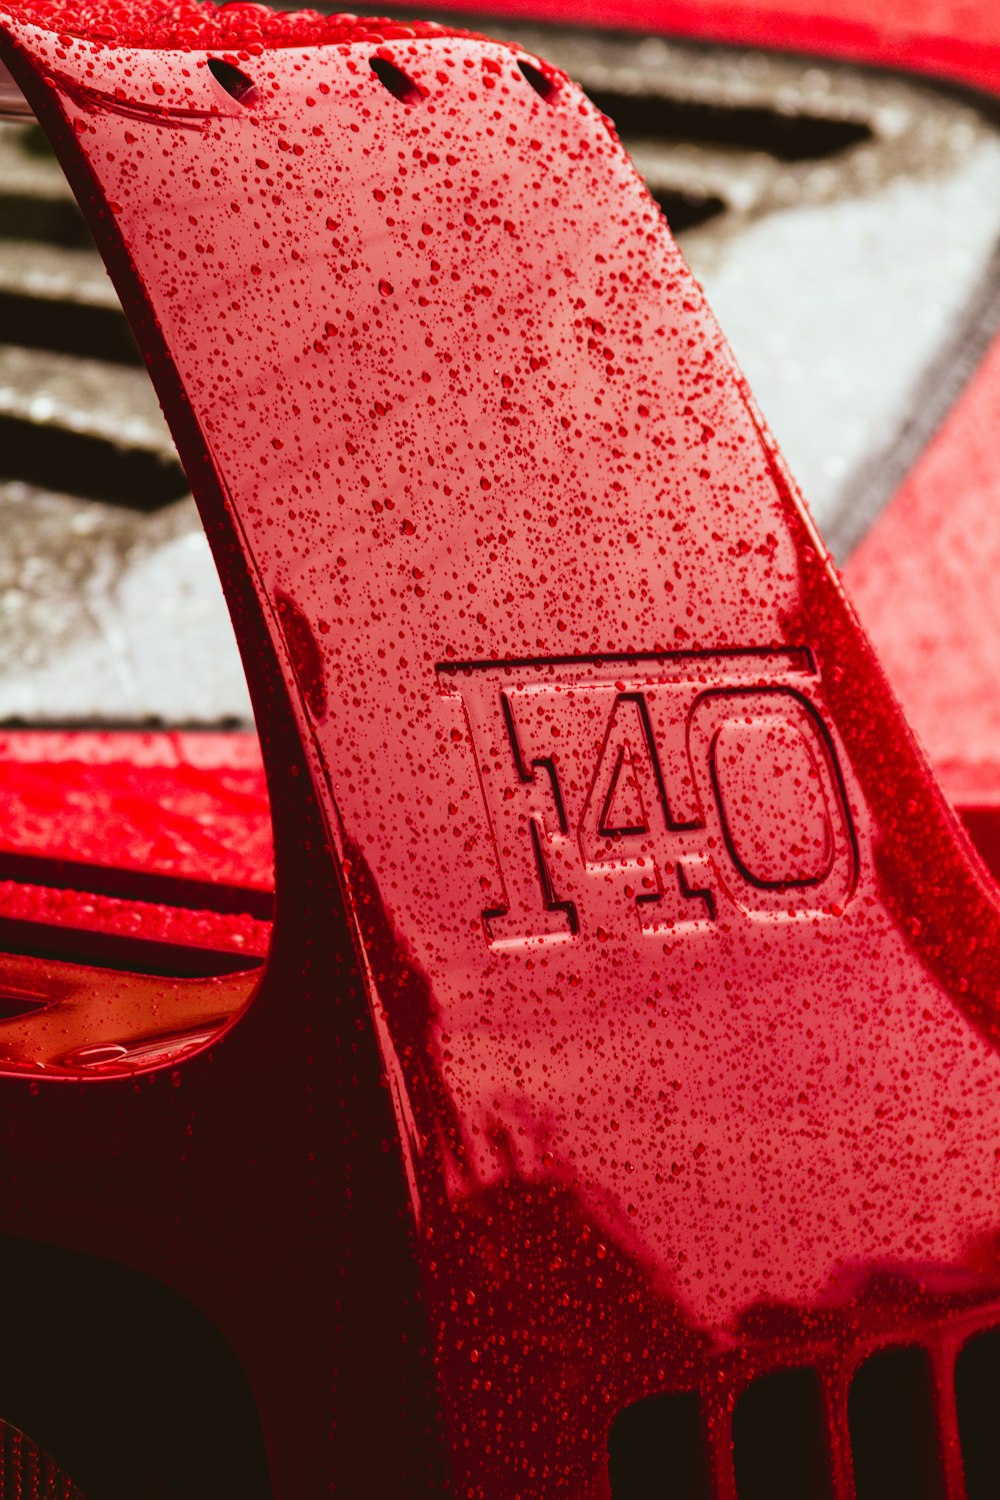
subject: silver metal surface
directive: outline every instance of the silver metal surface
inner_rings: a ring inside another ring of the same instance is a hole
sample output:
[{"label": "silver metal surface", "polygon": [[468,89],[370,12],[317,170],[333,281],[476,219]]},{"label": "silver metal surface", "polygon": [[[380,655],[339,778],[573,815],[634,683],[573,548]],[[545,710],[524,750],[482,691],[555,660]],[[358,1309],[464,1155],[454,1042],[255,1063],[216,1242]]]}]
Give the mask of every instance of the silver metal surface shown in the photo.
[{"label": "silver metal surface", "polygon": [[[820,525],[842,558],[870,525],[951,404],[1000,322],[1000,132],[986,105],[926,83],[751,52],[498,23],[476,23],[566,67],[613,119],[701,281]],[[12,84],[0,74],[0,130],[0,655],[0,721],[248,723],[250,712],[241,665],[208,552],[163,422],[113,292],[59,170]]]}]

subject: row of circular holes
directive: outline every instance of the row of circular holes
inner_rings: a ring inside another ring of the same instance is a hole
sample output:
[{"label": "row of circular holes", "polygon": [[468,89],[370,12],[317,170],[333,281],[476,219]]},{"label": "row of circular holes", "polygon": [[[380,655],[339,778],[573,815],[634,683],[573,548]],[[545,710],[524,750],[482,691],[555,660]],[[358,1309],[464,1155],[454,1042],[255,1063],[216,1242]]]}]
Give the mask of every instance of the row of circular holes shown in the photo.
[{"label": "row of circular holes", "polygon": [[[401,68],[385,58],[376,56],[369,59],[371,69],[383,86],[400,102],[410,105],[420,103],[422,96],[418,87]],[[216,80],[239,104],[251,109],[258,100],[257,88],[251,79],[235,66],[221,59],[210,58],[207,66]],[[557,85],[539,69],[526,60],[518,59],[516,64],[526,80],[539,96],[549,103],[557,90]]]}]

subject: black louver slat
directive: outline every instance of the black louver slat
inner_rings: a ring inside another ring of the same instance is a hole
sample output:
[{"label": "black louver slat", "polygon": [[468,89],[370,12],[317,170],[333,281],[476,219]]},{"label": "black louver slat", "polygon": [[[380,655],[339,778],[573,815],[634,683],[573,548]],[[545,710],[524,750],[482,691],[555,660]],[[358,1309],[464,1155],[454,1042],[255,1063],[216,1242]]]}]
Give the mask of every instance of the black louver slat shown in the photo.
[{"label": "black louver slat", "polygon": [[[996,1419],[1000,1394],[1000,1329],[996,1307],[978,1311],[957,1304],[952,1314],[939,1308],[936,1320],[912,1322],[901,1308],[896,1337],[884,1328],[873,1344],[851,1340],[849,1316],[817,1346],[783,1335],[769,1348],[750,1343],[743,1358],[736,1351],[708,1363],[700,1389],[650,1396],[618,1414],[609,1437],[609,1473],[613,1500],[879,1500],[995,1500],[1000,1493],[1000,1441]],[[885,1309],[878,1320],[891,1328],[893,1315]],[[746,1378],[756,1359],[763,1367],[758,1376]]]}]

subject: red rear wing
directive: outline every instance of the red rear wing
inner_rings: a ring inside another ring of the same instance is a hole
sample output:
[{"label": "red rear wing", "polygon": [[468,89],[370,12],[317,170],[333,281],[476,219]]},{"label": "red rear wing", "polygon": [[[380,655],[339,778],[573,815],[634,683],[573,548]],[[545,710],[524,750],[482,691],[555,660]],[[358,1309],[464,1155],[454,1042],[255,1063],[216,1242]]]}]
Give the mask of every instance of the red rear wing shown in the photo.
[{"label": "red rear wing", "polygon": [[[846,1386],[862,1355],[919,1323],[911,1285],[942,1286],[957,1268],[974,1301],[996,1296],[996,1162],[999,917],[994,891],[925,767],[697,286],[607,122],[565,77],[506,45],[394,24],[272,19],[242,5],[150,24],[89,16],[81,38],[66,10],[6,17],[4,58],[57,146],[134,322],[204,517],[236,620],[262,737],[275,823],[278,908],[272,957],[245,1014],[174,1073],[184,1106],[142,1046],[70,1098],[73,1054],[46,1076],[4,1078],[14,1138],[54,1143],[71,1122],[78,1172],[113,1138],[134,1172],[158,1162],[163,1196],[127,1227],[108,1185],[86,1207],[86,1226],[34,1180],[20,1191],[19,1222],[164,1276],[209,1307],[247,1366],[265,1421],[275,1494],[430,1492],[437,1456],[398,1351],[421,1348],[405,1281],[380,1280],[409,1243],[418,1267],[455,1494],[606,1496],[608,1425],[622,1406],[667,1391],[702,1402],[713,1493],[733,1496],[731,1409],[740,1389],[784,1354],[822,1369],[837,1495],[847,1483]],[[396,1452],[375,1452],[361,1398],[389,1363],[403,1385],[379,1418],[401,1424]],[[283,1401],[269,1356],[276,1343],[299,1350],[308,1396]],[[269,1286],[231,1277],[225,1251],[252,1234]],[[196,1118],[200,1152],[192,1171],[182,1125]],[[19,1067],[31,1070],[31,1021],[24,1020]]]}]

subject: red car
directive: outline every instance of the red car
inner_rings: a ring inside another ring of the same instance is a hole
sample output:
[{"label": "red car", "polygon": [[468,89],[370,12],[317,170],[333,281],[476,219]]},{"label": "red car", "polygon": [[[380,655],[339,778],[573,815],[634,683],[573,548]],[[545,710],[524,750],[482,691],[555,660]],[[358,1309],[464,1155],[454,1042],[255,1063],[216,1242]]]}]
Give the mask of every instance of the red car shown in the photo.
[{"label": "red car", "polygon": [[[0,1261],[9,1274],[1,1387],[6,1492],[159,1500],[201,1496],[718,1497],[994,1496],[1000,1487],[992,1414],[1000,1383],[998,976],[1000,916],[994,884],[927,766],[704,298],[609,123],[563,73],[521,49],[422,24],[179,4],[168,12],[47,0],[4,10],[0,53],[78,193],[138,337],[200,507],[237,629],[260,731],[274,826],[274,925],[260,842],[212,861],[215,881],[157,861],[150,789],[116,771],[61,834],[6,857],[0,1033]],[[844,4],[809,44],[992,84],[1000,29],[946,46],[908,9],[870,34]],[[969,453],[992,388],[989,359],[882,525],[902,525],[957,475],[964,514],[983,514],[991,469]],[[658,25],[794,45],[807,35],[786,16],[704,6],[651,18]],[[205,777],[153,766],[167,821],[206,797]],[[234,830],[253,802],[253,767],[232,759],[214,800]],[[24,828],[53,783],[43,775],[17,804]],[[857,577],[877,576],[876,532]]]}]

